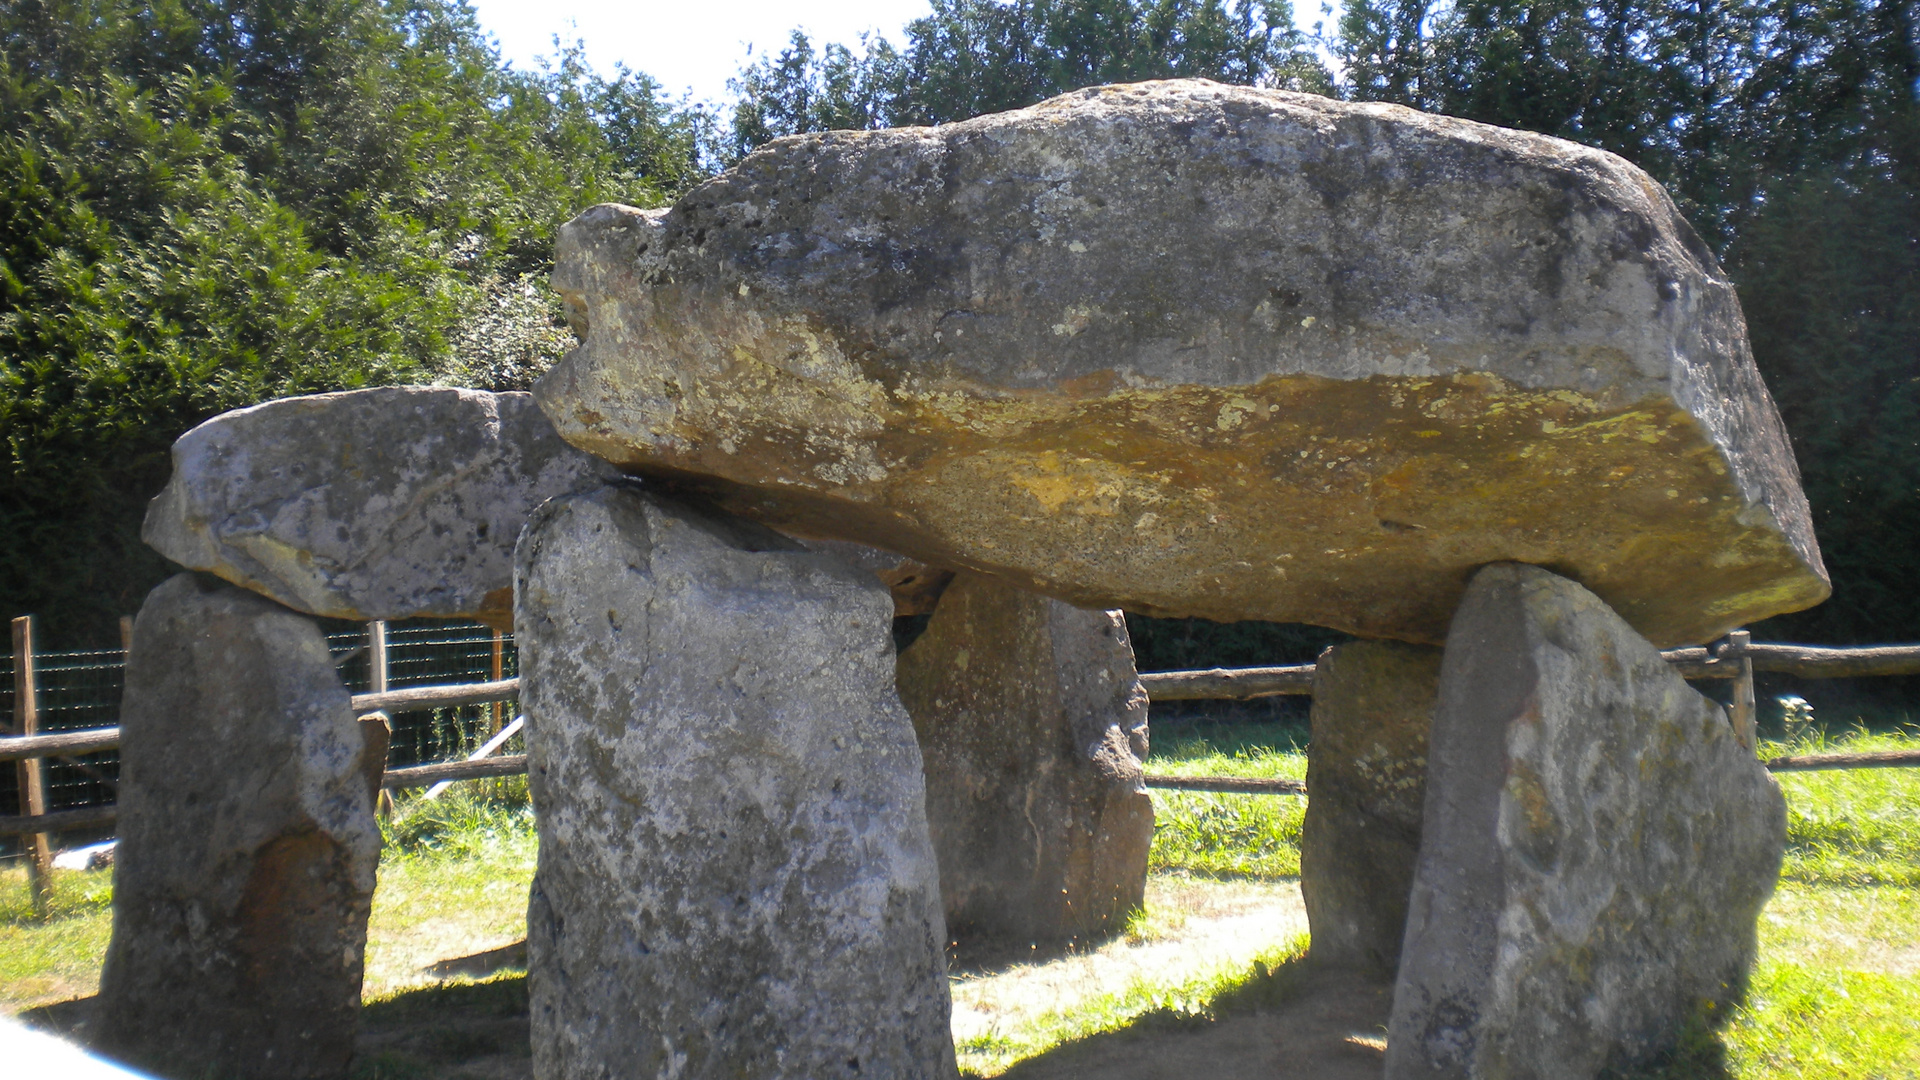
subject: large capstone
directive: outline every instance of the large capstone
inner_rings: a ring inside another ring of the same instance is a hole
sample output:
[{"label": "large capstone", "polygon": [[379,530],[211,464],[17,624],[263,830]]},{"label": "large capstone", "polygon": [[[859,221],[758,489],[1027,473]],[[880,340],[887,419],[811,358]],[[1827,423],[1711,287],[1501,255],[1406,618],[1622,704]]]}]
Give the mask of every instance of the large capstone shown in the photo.
[{"label": "large capstone", "polygon": [[385,738],[365,739],[317,624],[251,592],[181,574],[152,591],[136,619],[122,708],[113,925],[91,1037],[107,1055],[166,1076],[217,1076],[264,1080],[344,1077],[353,1051],[359,1011],[367,923],[380,845],[373,801],[386,750]]},{"label": "large capstone", "polygon": [[313,615],[355,620],[474,616],[502,626],[511,620],[512,547],[529,512],[549,497],[598,484],[614,471],[561,441],[529,395],[409,385],[289,398],[221,414],[187,432],[173,444],[173,478],[148,509],[142,537],[162,555],[190,569],[206,571]]},{"label": "large capstone", "polygon": [[516,630],[540,857],[527,914],[534,1073],[546,1080],[601,1080],[606,1076],[955,1077],[937,867],[927,835],[921,756],[894,686],[893,600],[873,575],[744,520],[697,511],[626,487],[554,499],[532,517],[517,549]]},{"label": "large capstone", "polygon": [[1646,1062],[1674,1044],[1684,1022],[1724,1015],[1741,993],[1754,956],[1757,917],[1775,882],[1785,842],[1785,801],[1764,767],[1739,745],[1722,708],[1690,688],[1659,654],[1590,591],[1539,568],[1503,563],[1476,573],[1448,635],[1431,735],[1423,836],[1396,988],[1386,1073],[1389,1080],[1537,1076],[1579,1080]]},{"label": "large capstone", "polygon": [[1110,935],[1143,903],[1154,812],[1142,782],[1141,760],[1147,752],[1147,705],[1121,612],[1087,611],[965,572],[947,586],[924,631],[899,657],[898,685],[925,757],[929,825],[938,859],[947,924],[955,938],[972,944],[1056,944]]},{"label": "large capstone", "polygon": [[1301,890],[1310,926],[1310,955],[1314,962],[1392,979],[1405,930],[1408,899],[1420,847],[1429,733],[1441,663],[1440,649],[1395,642],[1357,642],[1329,648],[1315,663],[1307,780],[1309,795],[1301,836]]},{"label": "large capstone", "polygon": [[733,510],[801,533],[863,540],[941,567],[976,569],[1087,608],[1325,624],[1366,636],[1439,643],[1472,567],[1505,559],[1562,567],[1660,644],[1701,642],[1743,622],[1816,604],[1829,590],[1782,422],[1753,365],[1734,287],[1655,181],[1617,156],[1566,141],[1374,104],[1191,80],[1082,89],[1030,108],[933,128],[817,133],[775,140],[663,211],[596,206],[561,230],[554,279],[585,339],[534,391],[566,440],[631,470],[674,479]]}]

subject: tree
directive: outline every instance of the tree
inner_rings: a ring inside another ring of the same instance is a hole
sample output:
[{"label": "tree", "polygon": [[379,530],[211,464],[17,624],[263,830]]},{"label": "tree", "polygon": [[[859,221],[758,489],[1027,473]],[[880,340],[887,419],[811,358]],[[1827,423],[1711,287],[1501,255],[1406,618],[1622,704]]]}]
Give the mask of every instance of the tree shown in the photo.
[{"label": "tree", "polygon": [[817,53],[798,30],[785,51],[748,66],[734,84],[740,100],[733,119],[734,152],[741,155],[770,138],[804,131],[941,123],[1028,105],[1082,86],[1157,78],[1203,77],[1225,82],[1327,91],[1332,82],[1292,25],[1291,7],[1281,0],[1145,0],[934,0],[932,13],[906,27],[907,46],[900,52],[883,39],[863,40],[861,53],[836,45]]},{"label": "tree", "polygon": [[651,80],[625,72],[600,80],[564,50],[558,67],[524,74],[502,66],[464,5],[446,0],[172,0],[25,0],[0,9],[0,519],[0,595],[12,611],[39,611],[54,643],[113,640],[113,623],[168,571],[137,539],[145,502],[166,481],[170,442],[207,416],[277,396],[403,381],[522,384],[556,356],[565,339],[545,278],[555,227],[584,205],[610,198],[650,205],[685,189],[703,175],[700,117],[662,103]]}]

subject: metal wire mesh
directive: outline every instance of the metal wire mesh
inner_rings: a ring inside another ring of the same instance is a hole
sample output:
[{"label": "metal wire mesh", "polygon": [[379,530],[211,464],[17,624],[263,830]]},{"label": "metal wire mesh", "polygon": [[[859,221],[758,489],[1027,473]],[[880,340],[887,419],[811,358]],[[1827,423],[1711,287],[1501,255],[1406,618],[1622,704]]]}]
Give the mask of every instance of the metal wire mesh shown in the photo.
[{"label": "metal wire mesh", "polygon": [[[517,676],[517,654],[510,635],[498,635],[498,675],[495,662],[496,634],[480,624],[419,621],[391,624],[388,630],[389,687],[484,681]],[[36,653],[35,668],[39,726],[41,733],[114,726],[119,722],[125,662],[123,649]],[[515,714],[516,702],[398,713],[391,717],[394,733],[387,765],[399,767],[466,756]],[[48,810],[67,809],[114,801],[118,772],[118,751],[108,750],[75,759],[43,758]],[[329,647],[351,693],[369,690],[368,628],[327,635]],[[10,732],[13,722],[15,656],[0,657],[0,718]],[[0,764],[0,815],[22,813],[16,767]],[[517,751],[517,742],[501,752]]]},{"label": "metal wire mesh", "polygon": [[[409,622],[389,624],[387,635],[389,689],[411,686],[474,682],[517,676],[517,655],[510,635],[500,635],[499,675],[494,673],[495,632],[479,624]],[[391,714],[393,734],[388,757],[389,769],[466,756],[515,715],[516,701],[490,705],[463,706]],[[366,693],[371,687],[368,628],[327,636],[344,680],[353,693]]]}]

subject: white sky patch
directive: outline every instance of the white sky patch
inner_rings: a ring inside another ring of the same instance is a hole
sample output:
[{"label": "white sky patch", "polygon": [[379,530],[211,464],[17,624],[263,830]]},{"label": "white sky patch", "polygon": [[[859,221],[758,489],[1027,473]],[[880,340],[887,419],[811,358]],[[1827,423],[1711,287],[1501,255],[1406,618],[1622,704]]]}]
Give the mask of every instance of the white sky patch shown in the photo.
[{"label": "white sky patch", "polygon": [[829,42],[855,43],[862,32],[875,32],[903,46],[905,24],[930,12],[928,0],[715,0],[706,4],[680,0],[471,0],[482,27],[496,37],[503,58],[524,70],[534,69],[538,57],[555,55],[554,35],[566,42],[584,40],[588,62],[604,75],[620,63],[658,79],[671,99],[690,93],[694,99],[717,104],[727,98],[726,84],[752,56],[779,52],[794,27],[805,30],[817,48]]}]

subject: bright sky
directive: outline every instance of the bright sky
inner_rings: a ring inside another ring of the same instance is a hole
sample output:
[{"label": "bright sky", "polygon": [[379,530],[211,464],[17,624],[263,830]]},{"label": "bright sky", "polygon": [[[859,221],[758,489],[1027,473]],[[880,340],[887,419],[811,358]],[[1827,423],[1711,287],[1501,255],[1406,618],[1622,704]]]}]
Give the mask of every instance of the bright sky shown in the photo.
[{"label": "bright sky", "polygon": [[782,47],[793,27],[804,28],[817,47],[828,42],[854,43],[861,31],[877,31],[898,45],[904,43],[903,26],[930,11],[927,0],[605,0],[470,0],[483,27],[497,38],[503,57],[519,68],[532,68],[536,57],[554,54],[553,38],[557,33],[564,41],[585,40],[588,63],[605,74],[618,62],[653,76],[675,98],[690,90],[696,99],[718,102],[726,96],[726,82],[745,64],[750,44],[755,57]]}]

